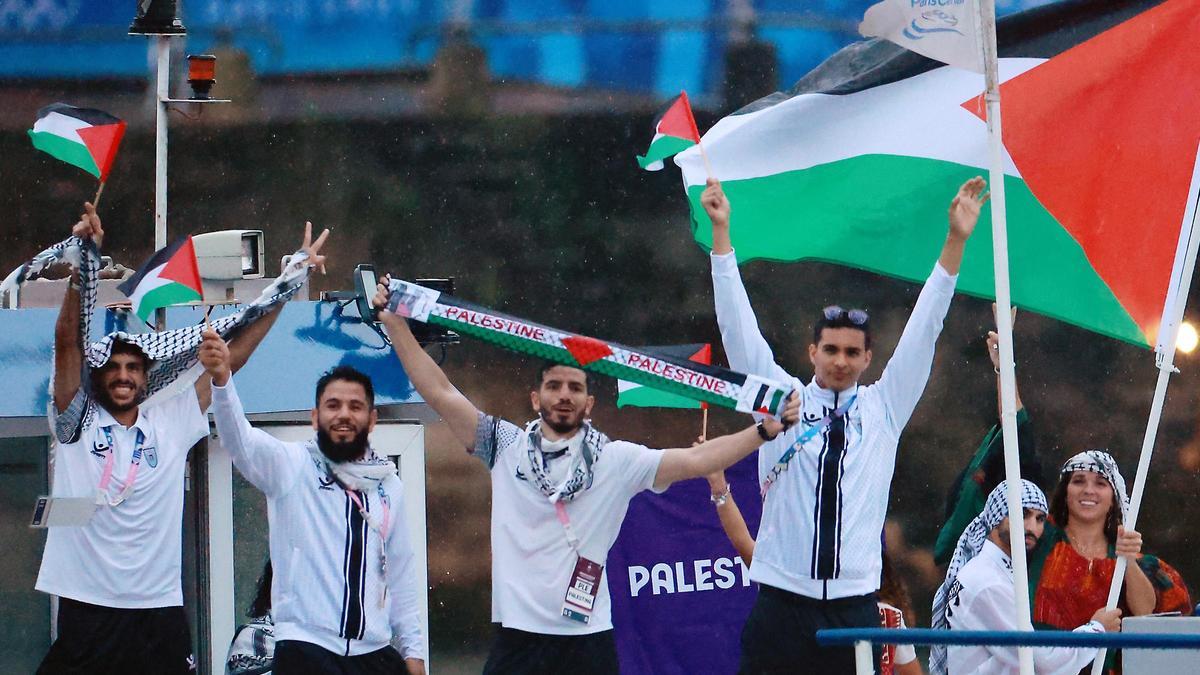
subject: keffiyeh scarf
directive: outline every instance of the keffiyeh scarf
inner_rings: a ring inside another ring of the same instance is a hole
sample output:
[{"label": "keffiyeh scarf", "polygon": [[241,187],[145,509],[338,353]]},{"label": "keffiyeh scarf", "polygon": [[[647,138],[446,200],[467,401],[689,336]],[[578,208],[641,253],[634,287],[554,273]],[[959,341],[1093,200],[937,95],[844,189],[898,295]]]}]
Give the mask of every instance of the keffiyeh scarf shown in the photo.
[{"label": "keffiyeh scarf", "polygon": [[[59,442],[73,442],[96,414],[94,401],[88,390],[91,369],[102,367],[109,360],[114,339],[138,346],[152,361],[147,377],[147,402],[152,402],[158,393],[164,398],[176,392],[172,386],[193,368],[199,369],[198,352],[202,339],[203,324],[163,332],[135,334],[120,331],[107,335],[98,341],[85,346],[97,297],[100,254],[94,242],[73,236],[46,249],[6,278],[2,287],[9,288],[40,277],[51,267],[64,261],[78,270],[81,296],[78,343],[83,354],[80,392],[61,415],[50,414],[52,428]],[[278,305],[290,299],[309,277],[308,254],[297,250],[281,274],[255,299],[235,314],[213,320],[210,326],[227,340],[243,327],[261,318]],[[190,385],[195,377],[183,378],[183,384]]]},{"label": "keffiyeh scarf", "polygon": [[[989,533],[1008,516],[1006,487],[1007,480],[997,485],[989,495],[983,511],[969,524],[960,537],[947,571],[946,579],[936,592],[933,604],[931,627],[935,629],[949,630],[947,611],[958,575],[964,565],[980,553],[988,537]],[[1030,481],[1022,479],[1021,507],[1048,512],[1047,500],[1042,490]],[[947,651],[944,645],[931,646],[930,661],[930,672],[936,675],[946,674]]]},{"label": "keffiyeh scarf", "polygon": [[540,420],[535,420],[526,426],[527,443],[526,454],[519,468],[523,474],[529,478],[542,494],[552,501],[571,501],[593,484],[594,466],[599,460],[604,447],[610,440],[586,421],[573,438],[561,444],[570,460],[566,479],[560,484],[554,484],[545,455],[546,447],[550,444],[543,439]]},{"label": "keffiyeh scarf", "polygon": [[1074,456],[1065,462],[1059,474],[1064,475],[1077,471],[1088,471],[1099,474],[1107,480],[1114,490],[1114,497],[1118,502],[1121,512],[1123,521],[1127,519],[1128,501],[1125,482],[1114,458],[1106,451],[1093,449],[1082,452]]}]

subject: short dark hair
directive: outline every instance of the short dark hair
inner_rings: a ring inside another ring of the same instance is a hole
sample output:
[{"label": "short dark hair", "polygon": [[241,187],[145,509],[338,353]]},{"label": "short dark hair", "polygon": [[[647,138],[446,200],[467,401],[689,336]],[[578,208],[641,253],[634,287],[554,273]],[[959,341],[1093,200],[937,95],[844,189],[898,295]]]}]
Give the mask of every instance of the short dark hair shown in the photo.
[{"label": "short dark hair", "polygon": [[848,328],[861,331],[864,335],[864,345],[866,349],[871,349],[872,337],[869,320],[862,323],[856,323],[850,319],[848,313],[843,313],[831,319],[822,312],[813,328],[812,344],[819,346],[823,332],[826,328],[835,329]]},{"label": "short dark hair", "polygon": [[541,364],[537,372],[536,377],[533,383],[535,391],[540,389],[544,381],[546,373],[551,369],[557,367],[571,368],[583,372],[585,376],[585,390],[589,393],[593,390],[595,382],[591,374],[587,371],[580,368],[548,360],[544,360]]},{"label": "short dark hair", "polygon": [[[1061,474],[1053,493],[1050,504],[1050,518],[1055,525],[1061,529],[1065,529],[1069,520],[1069,509],[1067,503],[1067,487],[1075,471]],[[1109,545],[1115,544],[1117,537],[1117,527],[1124,523],[1115,486],[1112,490],[1113,500],[1104,522],[1104,532]]]},{"label": "short dark hair", "polygon": [[322,395],[329,384],[334,381],[345,381],[360,384],[364,389],[369,407],[373,407],[375,399],[374,389],[370,377],[358,370],[348,365],[339,365],[324,373],[319,379],[316,386],[315,404],[319,407]]}]

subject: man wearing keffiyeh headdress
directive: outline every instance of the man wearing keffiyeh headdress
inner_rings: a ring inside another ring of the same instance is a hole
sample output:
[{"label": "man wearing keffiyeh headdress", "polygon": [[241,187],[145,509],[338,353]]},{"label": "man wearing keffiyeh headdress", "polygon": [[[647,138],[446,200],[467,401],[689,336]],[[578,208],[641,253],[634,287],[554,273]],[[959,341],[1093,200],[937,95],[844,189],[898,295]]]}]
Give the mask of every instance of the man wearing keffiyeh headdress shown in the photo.
[{"label": "man wearing keffiyeh headdress", "polygon": [[[60,597],[56,637],[38,672],[186,673],[195,668],[181,587],[181,548],[184,475],[188,450],[208,433],[207,410],[210,399],[210,379],[196,368],[202,326],[142,335],[115,333],[88,345],[90,322],[96,298],[103,226],[92,204],[87,205],[70,238],[46,250],[9,277],[17,283],[37,278],[51,265],[64,260],[72,265],[71,278],[56,325],[50,415],[54,436],[51,514],[55,504],[74,506],[71,522],[51,521],[36,589]],[[318,252],[327,232],[311,244],[311,224],[302,247],[282,275],[260,297],[237,314],[213,322],[213,328],[235,337],[233,367],[242,366],[273,324],[280,306],[304,283],[310,266],[323,261]]]},{"label": "man wearing keffiyeh headdress", "polygon": [[[960,536],[944,582],[935,595],[932,622],[934,629],[1016,631],[1015,607],[1007,510],[1007,482],[1001,482],[988,496],[983,512],[971,522]],[[954,647],[935,646],[931,649],[930,670],[936,675],[963,675],[970,674],[999,675],[1020,672],[1016,648],[986,646]],[[1093,648],[1036,648],[1032,650],[1036,672],[1067,675],[1078,672],[1094,659],[1097,651]],[[1034,549],[1043,532],[1048,509],[1044,493],[1029,480],[1021,480],[1026,552]],[[1094,613],[1088,623],[1075,628],[1076,632],[1095,633],[1120,630],[1120,611],[1102,608]]]},{"label": "man wearing keffiyeh headdress", "polygon": [[[1158,558],[1142,552],[1142,534],[1122,526],[1128,505],[1125,481],[1111,453],[1094,448],[1071,457],[1062,465],[1050,499],[1049,518],[1039,544],[1029,555],[1029,581],[1032,600],[1032,620],[1035,627],[1069,630],[1087,621],[1096,609],[1105,606],[1119,555],[1129,559],[1119,606],[1127,616],[1175,612],[1191,613],[1192,605],[1187,587],[1177,570]],[[947,521],[940,532],[934,552],[936,561],[945,564],[966,522],[974,518],[983,507],[983,497],[1003,475],[1003,443],[997,426],[993,427],[952,489],[947,511]],[[1022,474],[1041,465],[1029,413],[1017,393],[1017,417]],[[1115,650],[1109,650],[1105,667],[1109,674],[1120,672]],[[998,364],[996,333],[989,333],[988,345],[994,366]]]}]

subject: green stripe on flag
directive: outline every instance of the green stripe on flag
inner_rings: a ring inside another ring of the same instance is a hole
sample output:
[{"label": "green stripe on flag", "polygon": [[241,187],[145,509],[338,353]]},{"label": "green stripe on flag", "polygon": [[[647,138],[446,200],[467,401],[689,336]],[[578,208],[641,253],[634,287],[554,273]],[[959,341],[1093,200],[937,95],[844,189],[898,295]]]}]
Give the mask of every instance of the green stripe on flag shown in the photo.
[{"label": "green stripe on flag", "polygon": [[617,404],[619,408],[627,406],[693,409],[701,409],[701,402],[691,398],[673,393],[660,391],[651,387],[638,385],[618,393]]},{"label": "green stripe on flag", "polygon": [[148,322],[155,309],[200,300],[202,296],[186,285],[175,282],[171,282],[154,288],[143,295],[134,312],[144,321]]},{"label": "green stripe on flag", "polygon": [[[959,184],[982,172],[977,168],[933,159],[888,155],[863,155],[810,168],[750,179],[725,181],[722,185],[733,206],[731,237],[741,263],[755,258],[781,261],[815,260],[850,266],[919,283],[926,280],[947,233],[946,214],[948,198]],[[1006,190],[1013,304],[1115,338],[1145,347],[1147,339],[1088,261],[1081,247],[1039,203],[1022,179],[1007,175]],[[956,290],[979,297],[994,298],[990,210],[985,208],[966,251]],[[695,240],[706,248],[711,248],[711,225],[699,201],[704,185],[688,186]],[[803,232],[796,232],[796,223],[803,224]]]},{"label": "green stripe on flag", "polygon": [[663,135],[651,143],[645,156],[638,156],[637,160],[641,168],[646,168],[651,165],[697,144],[692,140],[673,136]]},{"label": "green stripe on flag", "polygon": [[73,141],[51,133],[28,131],[34,147],[64,162],[77,167],[99,178],[100,170],[96,164],[87,146],[79,142]]}]

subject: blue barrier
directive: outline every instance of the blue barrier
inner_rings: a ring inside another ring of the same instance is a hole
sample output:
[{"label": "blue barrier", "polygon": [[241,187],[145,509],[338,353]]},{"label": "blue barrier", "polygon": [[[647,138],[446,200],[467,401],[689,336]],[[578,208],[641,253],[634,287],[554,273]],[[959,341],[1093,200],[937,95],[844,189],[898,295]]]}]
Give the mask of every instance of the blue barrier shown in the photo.
[{"label": "blue barrier", "polygon": [[859,642],[869,642],[873,644],[953,645],[975,645],[1029,647],[1081,647],[1123,649],[1200,649],[1200,635],[1111,633],[1097,634],[1055,630],[1017,631],[953,631],[949,630],[864,628],[860,629],[831,629],[819,630],[816,635],[818,643],[825,645],[849,645]]}]

